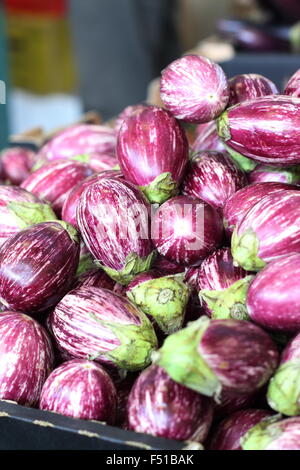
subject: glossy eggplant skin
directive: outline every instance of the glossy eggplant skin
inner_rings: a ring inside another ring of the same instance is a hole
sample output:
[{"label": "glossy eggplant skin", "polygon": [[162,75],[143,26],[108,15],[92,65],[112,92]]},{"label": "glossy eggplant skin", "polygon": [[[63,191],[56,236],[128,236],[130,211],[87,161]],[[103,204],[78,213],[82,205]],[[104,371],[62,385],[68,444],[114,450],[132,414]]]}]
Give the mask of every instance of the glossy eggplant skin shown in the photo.
[{"label": "glossy eggplant skin", "polygon": [[251,271],[258,271],[274,260],[299,252],[300,246],[299,228],[296,222],[300,216],[300,193],[297,189],[288,191],[281,191],[267,195],[259,202],[251,208],[237,225],[233,234],[231,242],[232,255],[236,263],[237,263],[245,269]]},{"label": "glossy eggplant skin", "polygon": [[35,163],[36,159],[36,152],[26,148],[18,146],[6,149],[1,153],[1,159],[2,167],[4,175],[4,179],[8,180],[11,184],[16,185],[20,185],[29,175]]},{"label": "glossy eggplant skin", "polygon": [[295,97],[300,98],[300,69],[298,69],[290,78],[284,90],[284,95],[294,96]]},{"label": "glossy eggplant skin", "polygon": [[207,58],[190,54],[182,57],[174,61],[162,71],[161,84],[161,98],[166,108],[170,110],[176,118],[193,123],[205,123],[218,117],[228,104],[229,96],[229,90],[226,77],[221,67]]},{"label": "glossy eggplant skin", "polygon": [[280,419],[278,415],[273,416],[275,417],[270,417],[251,428],[241,440],[242,448],[244,450],[300,450],[300,442],[299,438],[300,428],[300,416],[286,419]]},{"label": "glossy eggplant skin", "polygon": [[258,98],[240,103],[226,110],[220,117],[217,122],[217,126],[219,135],[230,151],[234,153],[237,157],[243,156],[260,163],[284,166],[294,165],[300,163],[300,98],[289,96],[279,95],[277,96],[269,96]]},{"label": "glossy eggplant skin", "polygon": [[266,266],[255,278],[249,288],[247,299],[247,306],[250,317],[253,321],[270,330],[288,332],[297,332],[300,328],[300,317],[299,313],[300,307],[300,294],[298,286],[298,273],[300,273],[300,254],[294,254],[274,261]]},{"label": "glossy eggplant skin", "polygon": [[83,180],[92,174],[92,171],[86,164],[74,161],[60,160],[49,163],[30,174],[22,183],[21,187],[32,193],[38,197],[51,203],[53,209],[59,217],[64,203],[71,189]]},{"label": "glossy eggplant skin", "polygon": [[264,197],[275,192],[284,190],[297,189],[297,186],[279,182],[264,182],[260,183],[254,183],[241,189],[234,194],[226,201],[223,213],[223,220],[227,235],[231,236],[235,227],[242,219],[249,210]]},{"label": "glossy eggplant skin", "polygon": [[211,206],[200,199],[187,196],[177,196],[164,203],[155,214],[153,219],[152,232],[153,242],[159,254],[166,257],[169,261],[188,266],[196,266],[200,264],[205,257],[216,249],[222,243],[223,229],[221,219],[216,210]]},{"label": "glossy eggplant skin", "polygon": [[206,151],[202,151],[194,155],[188,165],[185,177],[183,182],[182,189],[183,194],[188,196],[200,198],[222,213],[222,210],[228,198],[237,191],[247,184],[245,176],[232,161],[229,156],[220,152]]},{"label": "glossy eggplant skin", "polygon": [[242,450],[240,441],[247,431],[260,422],[272,414],[270,411],[257,409],[249,409],[245,410],[239,411],[226,418],[219,424],[215,430],[209,446],[210,450]]},{"label": "glossy eggplant skin", "polygon": [[54,363],[54,355],[51,342],[44,328],[35,320],[21,313],[10,311],[4,311],[0,315],[0,399],[15,401],[21,405],[34,406],[37,404],[44,382],[51,371]]},{"label": "glossy eggplant skin", "polygon": [[221,152],[225,151],[225,147],[218,135],[215,121],[210,121],[210,122],[198,125],[196,129],[196,137],[193,143],[191,148],[194,153],[201,151],[208,150],[214,151]]},{"label": "glossy eggplant skin", "polygon": [[251,171],[248,175],[248,180],[250,184],[258,183],[263,182],[278,182],[290,184],[300,184],[300,167],[299,165],[288,167],[278,167],[263,165],[257,165],[255,169]]},{"label": "glossy eggplant skin", "polygon": [[230,107],[241,102],[258,98],[263,96],[274,95],[279,93],[277,86],[270,80],[262,75],[256,74],[241,74],[231,78],[228,82],[229,84],[230,93],[230,97],[228,107]]},{"label": "glossy eggplant skin", "polygon": [[114,178],[103,178],[85,189],[80,199],[77,211],[77,222],[84,241],[88,249],[110,277],[123,284],[128,284],[135,275],[150,268],[154,255],[154,251],[150,236],[150,205],[140,190],[131,183]]},{"label": "glossy eggplant skin", "polygon": [[40,409],[51,411],[75,418],[82,419],[103,421],[109,424],[114,424],[116,416],[117,395],[115,387],[110,377],[103,367],[94,362],[80,359],[75,359],[64,363],[52,372],[44,384],[41,394],[39,405]]},{"label": "glossy eggplant skin", "polygon": [[191,440],[197,442],[203,442],[207,435],[212,421],[213,411],[213,401],[173,381],[162,368],[152,365],[141,373],[133,386],[128,399],[127,410],[127,420],[129,429],[166,438],[180,440]]},{"label": "glossy eggplant skin", "polygon": [[79,241],[75,229],[62,222],[54,221],[34,225],[18,233],[3,244],[0,250],[0,293],[1,301],[11,309],[21,311],[30,315],[44,311],[54,306],[69,290],[73,283],[79,259]]},{"label": "glossy eggplant skin", "polygon": [[120,168],[126,180],[140,187],[151,202],[161,203],[176,194],[183,177],[188,158],[188,142],[184,131],[180,124],[170,112],[161,108],[150,106],[137,113],[132,114],[124,121],[118,134],[117,153]]},{"label": "glossy eggplant skin", "polygon": [[81,287],[70,292],[59,302],[50,318],[51,327],[56,342],[60,349],[77,358],[84,359],[92,359],[98,362],[119,367],[126,370],[139,370],[149,364],[152,351],[157,347],[157,340],[152,325],[143,312],[125,298],[106,289],[95,287]]},{"label": "glossy eggplant skin", "polygon": [[115,285],[115,281],[113,281],[103,270],[95,268],[86,271],[81,274],[76,280],[74,286],[73,284],[73,289],[77,289],[81,287],[89,287],[87,286],[95,287],[99,287],[107,289],[113,291]]}]

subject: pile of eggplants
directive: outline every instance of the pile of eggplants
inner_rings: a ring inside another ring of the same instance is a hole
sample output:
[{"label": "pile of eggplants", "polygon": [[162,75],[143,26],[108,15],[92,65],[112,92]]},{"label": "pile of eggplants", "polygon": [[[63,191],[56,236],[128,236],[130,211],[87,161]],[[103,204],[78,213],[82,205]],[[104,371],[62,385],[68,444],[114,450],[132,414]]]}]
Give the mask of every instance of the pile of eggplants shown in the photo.
[{"label": "pile of eggplants", "polygon": [[300,449],[300,90],[300,71],[296,71],[282,91],[268,78],[256,72],[228,78],[220,66],[203,57],[186,54],[165,68],[161,80],[162,108],[139,103],[128,106],[107,124],[76,124],[54,134],[35,152],[19,145],[4,150],[0,158],[0,399],[55,412],[76,419],[97,420],[132,431],[180,441],[192,441],[193,448],[215,450]]}]

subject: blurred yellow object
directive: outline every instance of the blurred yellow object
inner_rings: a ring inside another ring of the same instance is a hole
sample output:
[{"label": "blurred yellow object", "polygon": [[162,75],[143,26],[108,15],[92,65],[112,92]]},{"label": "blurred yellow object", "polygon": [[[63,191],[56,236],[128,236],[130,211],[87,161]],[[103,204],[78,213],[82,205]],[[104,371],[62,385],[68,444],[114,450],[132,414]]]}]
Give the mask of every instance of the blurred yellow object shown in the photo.
[{"label": "blurred yellow object", "polygon": [[30,14],[9,13],[7,16],[7,29],[9,49],[10,77],[13,86],[25,89],[34,93],[42,94],[55,93],[72,93],[76,88],[76,77],[72,47],[69,29],[67,21],[63,18],[53,16]]}]

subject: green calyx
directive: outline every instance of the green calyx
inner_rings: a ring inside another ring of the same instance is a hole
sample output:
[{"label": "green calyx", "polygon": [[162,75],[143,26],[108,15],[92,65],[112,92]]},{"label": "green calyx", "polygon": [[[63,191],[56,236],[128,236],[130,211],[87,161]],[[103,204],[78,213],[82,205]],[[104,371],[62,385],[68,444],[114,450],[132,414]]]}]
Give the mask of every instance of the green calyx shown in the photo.
[{"label": "green calyx", "polygon": [[78,162],[88,164],[90,161],[90,155],[88,154],[78,154],[80,155],[76,155],[72,157],[71,156],[71,160],[78,161]]},{"label": "green calyx", "polygon": [[246,304],[246,299],[249,286],[254,276],[251,275],[237,281],[225,290],[201,290],[199,294],[200,301],[205,301],[209,309],[211,310],[213,319],[224,319],[247,320],[249,319]]},{"label": "green calyx", "polygon": [[79,262],[78,267],[76,273],[77,278],[79,276],[87,271],[96,267],[96,265],[93,259],[89,253],[85,253],[85,254],[81,256]]},{"label": "green calyx", "polygon": [[182,277],[172,276],[165,276],[160,278],[148,280],[136,286],[127,293],[127,297],[134,303],[141,308],[143,312],[154,319],[162,331],[167,335],[179,330],[182,326],[184,319],[185,311],[188,301],[190,292],[188,286],[183,282]]},{"label": "green calyx", "polygon": [[135,253],[131,253],[126,257],[125,264],[124,268],[120,271],[109,268],[99,263],[102,269],[113,279],[119,283],[123,285],[127,285],[136,275],[142,272],[148,271],[150,269],[156,255],[157,254],[154,252],[147,256],[148,257],[141,258]]},{"label": "green calyx", "polygon": [[77,231],[74,226],[64,221],[58,220],[53,221],[61,225],[68,233],[70,237],[73,242],[79,243],[79,236]]},{"label": "green calyx", "polygon": [[234,150],[228,146],[229,145],[224,144],[225,147],[232,159],[242,171],[247,172],[254,170],[257,165],[257,163],[249,158]]},{"label": "green calyx", "polygon": [[209,325],[210,321],[209,317],[203,316],[199,320],[189,323],[187,327],[167,337],[163,345],[158,351],[153,354],[153,361],[164,369],[173,380],[183,385],[204,395],[218,397],[221,391],[221,385],[217,377],[202,358],[198,350],[201,339]]},{"label": "green calyx", "polygon": [[151,363],[151,354],[157,347],[157,339],[152,325],[145,315],[141,311],[139,316],[141,321],[141,325],[125,325],[101,320],[91,313],[90,315],[99,323],[113,332],[120,342],[120,346],[111,351],[104,350],[99,352],[96,356],[90,356],[89,359],[94,360],[100,356],[104,356],[111,360],[115,365],[121,369],[132,371],[143,369]]},{"label": "green calyx", "polygon": [[8,203],[7,207],[9,212],[13,215],[19,228],[22,229],[26,228],[32,225],[48,221],[55,220],[56,216],[52,209],[50,205],[46,204],[39,203],[23,202],[17,202],[13,201]]},{"label": "green calyx", "polygon": [[267,395],[268,402],[271,408],[285,415],[292,416],[298,416],[300,413],[300,359],[295,359],[285,363],[280,366],[271,380],[269,384]]},{"label": "green calyx", "polygon": [[266,418],[261,421],[256,425],[249,430],[241,439],[241,446],[243,450],[265,450],[269,444],[280,436],[282,432],[280,426],[276,426],[276,422],[280,420],[281,415],[275,415],[270,417]]},{"label": "green calyx", "polygon": [[219,117],[216,121],[216,125],[218,134],[221,139],[226,142],[227,141],[231,139],[231,135],[230,131],[228,115],[227,111],[224,111]]},{"label": "green calyx", "polygon": [[290,40],[291,48],[293,53],[299,53],[300,51],[300,22],[297,22],[291,27],[290,32]]},{"label": "green calyx", "polygon": [[257,236],[255,232],[250,228],[245,231],[242,235],[237,235],[237,230],[235,227],[232,237],[231,244],[231,248],[232,254],[235,264],[240,266],[249,271],[258,271],[262,269],[266,266],[266,262],[261,259],[258,255],[259,249],[259,241]]},{"label": "green calyx", "polygon": [[165,172],[160,175],[153,180],[149,185],[145,186],[140,186],[140,188],[143,192],[147,198],[150,203],[156,203],[161,204],[177,194],[178,190],[177,182],[172,179],[171,173]]}]

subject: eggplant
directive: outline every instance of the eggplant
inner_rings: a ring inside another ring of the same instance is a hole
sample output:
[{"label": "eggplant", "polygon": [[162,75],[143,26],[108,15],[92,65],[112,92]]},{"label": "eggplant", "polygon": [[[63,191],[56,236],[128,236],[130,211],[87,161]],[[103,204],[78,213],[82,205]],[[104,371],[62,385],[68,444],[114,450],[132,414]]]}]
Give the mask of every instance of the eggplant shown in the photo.
[{"label": "eggplant", "polygon": [[20,188],[16,186],[0,185],[0,245],[23,229],[37,223],[41,223],[46,221],[55,220],[56,216],[50,205],[43,201],[24,189]]},{"label": "eggplant", "polygon": [[81,287],[70,292],[59,302],[50,318],[51,326],[56,342],[60,348],[75,357],[82,359],[91,359],[109,365],[113,365],[126,370],[140,370],[149,364],[151,352],[157,347],[157,340],[152,325],[143,312],[136,307],[127,299],[105,289],[97,287]]},{"label": "eggplant", "polygon": [[187,304],[189,299],[190,291],[188,287],[183,281],[183,274],[171,276],[162,276],[160,272],[149,271],[146,273],[142,273],[135,277],[127,287],[126,293],[127,297],[145,313],[149,317],[154,320],[162,331],[166,334],[170,334],[182,327],[184,321]]},{"label": "eggplant", "polygon": [[[115,158],[116,134],[115,130],[107,126],[86,124],[80,124],[69,127],[58,133],[43,146],[38,153],[38,161],[42,164],[46,162],[50,162],[55,160],[70,159],[81,161],[88,164],[96,172],[113,168],[117,164]],[[112,166],[110,163],[109,156],[112,160]],[[99,167],[101,162],[103,162],[101,167]]]},{"label": "eggplant", "polygon": [[272,378],[269,384],[267,395],[269,406],[276,411],[282,414],[290,416],[296,416],[300,415],[300,334],[298,333],[289,343],[283,351],[278,369]]},{"label": "eggplant", "polygon": [[265,77],[261,75],[257,74],[241,74],[233,77],[228,81],[229,85],[230,92],[230,96],[228,106],[230,107],[244,101],[250,100],[265,96],[278,94],[279,92],[278,88],[272,81]]},{"label": "eggplant", "polygon": [[161,76],[161,98],[166,108],[178,119],[192,123],[205,123],[217,118],[227,106],[229,98],[229,89],[227,80],[224,72],[220,66],[209,59],[198,55],[188,54],[174,61],[163,70]]},{"label": "eggplant", "polygon": [[213,404],[212,400],[197,393],[175,382],[166,374],[162,368],[156,365],[152,365],[141,373],[134,385],[129,396],[127,408],[127,419],[129,429],[140,432],[170,439],[183,440],[190,440],[196,442],[203,442],[207,435],[211,425],[213,413]]},{"label": "eggplant", "polygon": [[300,69],[298,69],[290,78],[287,83],[283,93],[285,95],[293,96],[299,98],[300,98]]},{"label": "eggplant", "polygon": [[248,409],[246,410],[238,411],[225,419],[219,424],[215,430],[209,446],[210,450],[242,450],[241,444],[241,440],[245,435],[249,429],[272,415],[272,413],[266,410],[254,409]]},{"label": "eggplant", "polygon": [[270,330],[286,332],[297,332],[300,328],[300,317],[299,313],[300,305],[300,293],[298,288],[297,275],[300,270],[299,264],[300,260],[300,254],[294,254],[274,261],[268,265],[256,276],[249,289],[247,297],[247,306],[250,317],[253,321]]},{"label": "eggplant", "polygon": [[241,222],[242,219],[248,211],[264,197],[268,195],[279,191],[286,190],[297,189],[297,186],[294,186],[279,182],[264,182],[252,184],[241,189],[234,194],[226,201],[223,212],[223,220],[227,235],[230,236],[233,232],[236,225]]},{"label": "eggplant", "polygon": [[188,142],[184,131],[179,122],[167,111],[161,108],[150,106],[143,110],[133,114],[125,119],[118,134],[117,147],[117,155],[120,167],[125,179],[139,186],[151,203],[161,203],[177,194],[179,185],[182,180],[188,159]]},{"label": "eggplant", "polygon": [[10,309],[20,311],[30,315],[40,313],[52,307],[63,297],[73,284],[79,258],[79,242],[77,234],[73,227],[61,221],[54,221],[37,224],[21,231],[6,241],[0,248],[0,301]]},{"label": "eggplant", "polygon": [[300,450],[300,441],[299,437],[300,431],[300,417],[289,418],[280,420],[277,414],[275,417],[267,418],[251,428],[241,440],[242,448],[244,450]]},{"label": "eggplant", "polygon": [[54,356],[52,345],[50,340],[45,330],[38,322],[24,314],[11,311],[6,311],[0,314],[0,399],[15,401],[21,405],[30,406],[36,406],[44,383],[47,377],[53,368]]},{"label": "eggplant", "polygon": [[258,271],[267,265],[266,264],[276,259],[299,252],[300,248],[300,228],[296,222],[300,216],[300,192],[297,190],[288,190],[286,191],[279,191],[266,196],[253,206],[236,226],[232,237],[231,244],[232,255],[236,263],[248,271]]},{"label": "eggplant", "polygon": [[222,390],[242,394],[249,394],[261,388],[270,378],[277,367],[278,359],[278,352],[276,346],[268,334],[259,327],[244,320],[211,320],[207,317],[203,316],[183,329],[167,337],[162,347],[153,356],[154,362],[163,368],[173,380],[204,395],[218,397]]},{"label": "eggplant", "polygon": [[119,114],[115,120],[114,125],[114,129],[117,134],[119,132],[124,121],[125,120],[129,117],[134,114],[137,114],[143,111],[148,105],[146,104],[138,104],[134,105],[130,105],[124,108]]},{"label": "eggplant", "polygon": [[27,178],[22,183],[21,187],[32,193],[38,197],[46,200],[51,204],[53,209],[59,217],[64,203],[69,193],[74,186],[92,174],[92,170],[85,164],[74,161],[59,160],[48,164],[35,171]]},{"label": "eggplant", "polygon": [[215,404],[214,411],[214,417],[217,423],[225,418],[229,417],[238,411],[247,409],[251,407],[256,403],[258,394],[262,392],[259,390],[251,393],[243,394],[230,392],[227,390],[222,390],[221,394],[218,400]]},{"label": "eggplant", "polygon": [[152,234],[153,242],[159,254],[166,257],[167,260],[186,266],[199,265],[203,259],[221,245],[223,233],[222,221],[216,210],[211,206],[200,199],[187,196],[177,196],[164,203],[156,212],[153,219],[152,230]]},{"label": "eggplant", "polygon": [[153,263],[152,267],[156,270],[161,272],[162,274],[167,275],[173,275],[177,274],[184,273],[185,269],[185,266],[182,266],[176,263],[171,262],[166,259],[165,257],[158,255],[157,255]]},{"label": "eggplant", "polygon": [[248,178],[249,183],[272,182],[278,182],[292,184],[300,184],[300,166],[282,167],[275,167],[264,165],[257,165],[255,169],[249,173]]},{"label": "eggplant", "polygon": [[231,107],[220,116],[217,122],[217,127],[219,135],[225,144],[227,149],[236,160],[242,159],[245,157],[255,162],[283,166],[288,166],[300,163],[300,98],[278,95],[280,96],[267,96],[243,102]]},{"label": "eggplant", "polygon": [[210,121],[210,122],[198,125],[196,129],[196,137],[192,145],[192,153],[196,153],[200,151],[209,150],[220,152],[223,152],[225,149],[224,145],[218,135],[215,121]]},{"label": "eggplant", "polygon": [[64,202],[62,209],[62,219],[67,222],[71,224],[78,229],[76,214],[78,204],[81,196],[85,188],[104,177],[107,178],[113,177],[122,179],[122,175],[120,171],[116,170],[107,170],[90,176],[77,184],[68,194]]},{"label": "eggplant", "polygon": [[131,183],[114,178],[104,178],[85,189],[80,199],[77,211],[77,221],[80,232],[87,247],[97,261],[110,277],[122,284],[128,284],[136,274],[150,269],[154,256],[154,251],[150,237],[150,206],[141,191]]},{"label": "eggplant", "polygon": [[205,259],[199,268],[192,268],[189,270],[197,272],[186,272],[186,279],[192,277],[197,289],[201,303],[207,314],[213,318],[225,319],[227,318],[248,320],[248,315],[246,305],[246,297],[249,285],[254,276],[252,276],[241,268],[233,266],[233,261],[230,250],[231,249],[225,248],[216,251]]},{"label": "eggplant", "polygon": [[73,287],[75,289],[86,286],[87,288],[88,286],[95,287],[99,287],[107,289],[112,291],[114,289],[115,283],[104,271],[100,269],[94,268],[95,269],[90,269],[81,274],[77,279]]},{"label": "eggplant", "polygon": [[93,258],[91,254],[85,245],[81,240],[80,242],[80,246],[79,261],[78,266],[76,272],[76,278],[77,278],[88,271],[95,269],[97,267],[94,259]]},{"label": "eggplant", "polygon": [[222,214],[222,210],[228,198],[238,190],[247,184],[246,177],[237,167],[226,154],[220,152],[206,151],[202,151],[193,156],[189,163],[183,183],[182,188],[183,194],[189,196],[201,199],[209,204],[216,209]]},{"label": "eggplant", "polygon": [[12,185],[20,185],[29,175],[36,161],[36,152],[26,148],[18,146],[6,149],[1,152],[1,159],[3,175],[4,179],[8,180]]},{"label": "eggplant", "polygon": [[41,393],[39,405],[40,409],[55,412],[67,416],[79,419],[104,421],[108,424],[114,424],[116,417],[117,395],[115,387],[111,378],[102,366],[91,361],[79,359],[75,359],[64,363],[53,371],[49,376],[43,386]]}]

